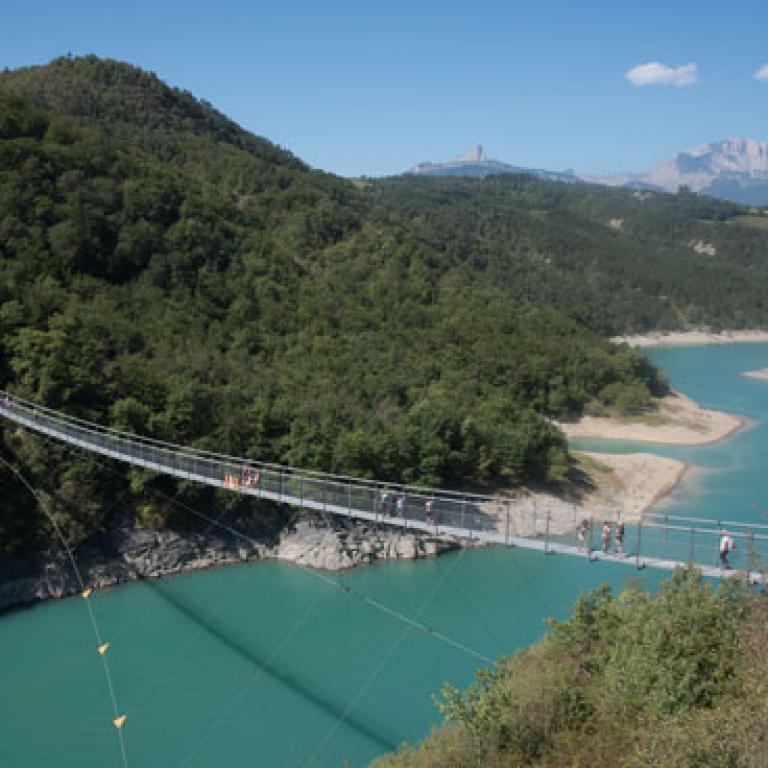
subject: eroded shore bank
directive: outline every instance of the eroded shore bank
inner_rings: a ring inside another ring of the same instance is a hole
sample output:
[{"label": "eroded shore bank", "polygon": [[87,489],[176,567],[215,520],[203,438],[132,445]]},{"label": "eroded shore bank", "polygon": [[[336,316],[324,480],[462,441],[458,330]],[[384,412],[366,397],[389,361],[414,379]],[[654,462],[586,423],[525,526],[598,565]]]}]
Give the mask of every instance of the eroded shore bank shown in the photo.
[{"label": "eroded shore bank", "polygon": [[[126,526],[104,531],[77,548],[75,555],[83,580],[91,588],[102,589],[128,582],[158,578],[215,567],[262,560],[277,559],[303,566],[335,571],[387,560],[408,560],[435,556],[458,548],[461,544],[446,537],[406,531],[307,513],[296,519],[294,515],[269,529],[243,521],[218,529],[149,530]],[[0,611],[77,594],[80,586],[65,552],[58,547],[29,558],[0,558]]]}]

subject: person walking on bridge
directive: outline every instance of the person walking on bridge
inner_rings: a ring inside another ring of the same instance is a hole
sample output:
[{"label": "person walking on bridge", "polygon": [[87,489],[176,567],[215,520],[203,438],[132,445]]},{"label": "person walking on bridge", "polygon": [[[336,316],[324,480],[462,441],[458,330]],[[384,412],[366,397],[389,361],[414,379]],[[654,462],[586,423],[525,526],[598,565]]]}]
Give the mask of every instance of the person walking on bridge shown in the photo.
[{"label": "person walking on bridge", "polygon": [[720,538],[719,547],[720,564],[722,569],[726,570],[730,570],[732,567],[728,559],[729,553],[735,549],[735,542],[731,536],[729,535],[727,530],[723,530]]},{"label": "person walking on bridge", "polygon": [[625,526],[623,522],[617,522],[616,526],[615,537],[615,553],[618,555],[623,555],[624,553],[623,544],[625,532]]},{"label": "person walking on bridge", "polygon": [[578,546],[579,550],[587,550],[586,535],[588,528],[588,522],[586,519],[582,519],[582,520],[579,524],[577,531]]},{"label": "person walking on bridge", "polygon": [[608,553],[610,547],[611,539],[611,526],[609,521],[604,521],[602,528],[602,547],[604,555]]}]

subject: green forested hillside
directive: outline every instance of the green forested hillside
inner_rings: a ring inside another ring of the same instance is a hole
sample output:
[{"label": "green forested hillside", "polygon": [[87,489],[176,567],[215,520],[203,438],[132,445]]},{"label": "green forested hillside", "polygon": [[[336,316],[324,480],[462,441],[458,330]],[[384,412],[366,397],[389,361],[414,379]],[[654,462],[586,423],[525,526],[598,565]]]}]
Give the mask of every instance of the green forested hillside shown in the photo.
[{"label": "green forested hillside", "polygon": [[612,335],[658,329],[683,329],[691,327],[740,328],[765,327],[768,323],[768,238],[765,232],[737,224],[743,206],[689,194],[669,195],[580,184],[553,183],[529,176],[505,175],[482,180],[405,177],[381,181],[371,186],[368,192],[426,246],[453,254],[484,274],[516,301],[529,300],[555,307],[597,331]]},{"label": "green forested hillside", "polygon": [[[526,302],[513,302],[463,260],[414,243],[399,225],[390,224],[352,184],[292,164],[283,175],[264,172],[248,194],[206,177],[203,165],[183,163],[104,129],[79,127],[8,93],[0,96],[0,329],[2,341],[2,386],[58,409],[158,437],[263,459],[393,480],[476,485],[562,478],[567,469],[564,440],[544,415],[580,409],[592,402],[644,404],[650,390],[664,386],[639,354],[614,348],[554,310]],[[76,533],[89,529],[109,501],[141,491],[145,483],[168,488],[169,481],[128,471],[118,479],[90,459],[75,459],[34,439],[4,432],[4,448],[55,501],[63,519]],[[35,516],[17,514],[29,506],[3,474],[2,540],[5,547],[30,545],[45,529]],[[158,521],[166,512],[153,501],[141,514]]]},{"label": "green forested hillside", "polygon": [[397,754],[375,761],[376,768],[587,768],[760,768],[765,765],[767,742],[768,637],[765,596],[751,597],[741,583],[724,582],[716,592],[703,582],[698,572],[680,570],[653,595],[633,587],[614,597],[606,587],[580,598],[569,621],[553,623],[549,635],[538,644],[500,662],[497,669],[480,672],[476,683],[463,693],[448,687],[440,702],[447,722],[419,746],[401,748]]},{"label": "green forested hillside", "polygon": [[[478,182],[404,179],[359,185],[311,169],[270,143],[247,134],[207,105],[130,66],[89,57],[0,74],[0,385],[55,408],[164,439],[275,461],[390,480],[474,487],[563,480],[569,471],[563,438],[546,417],[603,408],[641,410],[666,385],[641,354],[603,342],[598,333],[671,324],[681,314],[658,296],[692,295],[686,311],[713,323],[760,325],[766,233],[719,221],[743,210],[693,198],[635,199],[628,193],[514,177]],[[169,512],[141,492],[146,485],[176,492],[170,481],[131,471],[106,475],[99,465],[5,430],[2,447],[56,503],[63,522],[77,532],[93,526],[109,500],[137,506],[146,519],[162,520]],[[14,486],[1,475],[0,540],[3,547],[28,547],[47,533]],[[701,298],[675,270],[679,242],[704,231],[722,252],[709,272],[686,250],[712,300]],[[731,289],[739,293],[747,275],[752,279],[727,320],[718,318]],[[621,232],[606,225],[607,216],[623,217]],[[205,491],[181,487],[190,498]]]}]

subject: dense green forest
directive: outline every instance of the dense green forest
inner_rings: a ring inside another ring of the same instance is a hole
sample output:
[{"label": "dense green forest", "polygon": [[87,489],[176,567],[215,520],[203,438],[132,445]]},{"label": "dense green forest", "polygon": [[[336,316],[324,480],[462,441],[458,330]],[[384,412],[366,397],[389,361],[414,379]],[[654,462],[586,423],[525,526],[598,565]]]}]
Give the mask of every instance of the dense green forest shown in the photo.
[{"label": "dense green forest", "polygon": [[[208,105],[131,66],[86,56],[0,75],[0,386],[54,408],[144,434],[228,453],[381,479],[469,487],[511,487],[525,482],[563,482],[569,471],[566,443],[548,417],[605,409],[640,411],[667,385],[641,354],[603,341],[604,333],[703,322],[731,327],[763,325],[768,233],[732,222],[745,209],[689,195],[637,198],[630,192],[511,176],[478,181],[404,178],[357,184],[308,168],[289,153],[240,129]],[[103,523],[103,510],[117,499],[144,519],[162,523],[172,512],[143,491],[156,488],[195,500],[208,493],[133,470],[108,471],[95,461],[5,429],[2,448],[42,489],[73,537]],[[51,532],[26,500],[5,473],[0,476],[0,547],[22,550],[40,543]],[[688,244],[694,238],[717,244],[717,257],[698,255]]]},{"label": "dense green forest", "polygon": [[[668,330],[707,326],[732,329],[764,327],[768,322],[768,240],[765,233],[741,224],[737,218],[746,209],[735,204],[690,194],[666,195],[578,183],[556,183],[522,175],[502,175],[483,180],[403,177],[379,181],[369,187],[369,193],[424,246],[454,255],[482,273],[515,301],[531,301],[553,307],[607,336],[659,329]],[[697,252],[696,245],[712,246],[715,252]]]},{"label": "dense green forest", "polygon": [[725,581],[716,592],[703,582],[699,572],[680,570],[653,595],[633,586],[614,597],[606,587],[580,597],[570,620],[552,623],[548,636],[537,644],[499,662],[496,668],[478,673],[476,682],[464,694],[448,686],[438,701],[447,721],[419,746],[401,748],[398,753],[375,761],[375,768],[657,768],[762,768],[768,748],[768,628],[765,595],[752,596],[741,582]]}]

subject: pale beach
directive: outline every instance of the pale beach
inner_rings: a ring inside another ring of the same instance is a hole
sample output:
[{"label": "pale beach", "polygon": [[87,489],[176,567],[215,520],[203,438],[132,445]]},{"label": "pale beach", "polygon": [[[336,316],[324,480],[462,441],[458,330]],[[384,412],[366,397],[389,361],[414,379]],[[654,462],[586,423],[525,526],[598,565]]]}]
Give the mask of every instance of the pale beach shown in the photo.
[{"label": "pale beach", "polygon": [[673,445],[706,445],[726,438],[744,426],[745,420],[731,414],[702,408],[694,400],[680,393],[674,392],[658,400],[658,410],[645,416],[620,418],[610,417],[584,416],[573,422],[555,422],[569,439],[576,438],[610,439]]},{"label": "pale beach", "polygon": [[732,331],[715,332],[701,331],[683,331],[655,332],[644,334],[636,334],[612,337],[611,341],[615,343],[625,343],[632,347],[681,346],[696,346],[720,344],[747,343],[768,343],[768,330],[736,330]]},{"label": "pale beach", "polygon": [[[575,530],[580,520],[587,519],[633,522],[676,487],[687,469],[686,463],[679,460],[645,453],[625,454],[608,454],[585,452],[573,452],[581,469],[589,478],[590,487],[584,487],[573,497],[556,496],[546,492],[527,492],[516,500],[509,533],[514,536],[547,535],[556,535]],[[506,519],[499,517],[499,530],[503,532]],[[488,505],[488,514],[497,514],[497,510]]]},{"label": "pale beach", "polygon": [[746,371],[741,374],[742,376],[759,380],[768,381],[768,367],[763,369],[752,371]]}]

